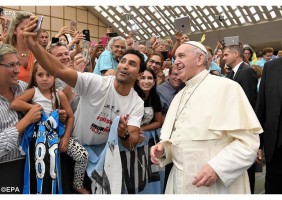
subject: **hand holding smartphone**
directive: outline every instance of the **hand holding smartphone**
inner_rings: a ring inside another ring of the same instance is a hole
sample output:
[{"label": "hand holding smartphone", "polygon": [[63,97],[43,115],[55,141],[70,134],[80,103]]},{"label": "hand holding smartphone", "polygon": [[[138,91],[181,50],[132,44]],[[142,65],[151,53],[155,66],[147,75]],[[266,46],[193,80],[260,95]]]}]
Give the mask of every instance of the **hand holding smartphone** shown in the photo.
[{"label": "hand holding smartphone", "polygon": [[38,18],[37,25],[33,31],[34,32],[38,32],[41,28],[43,20],[43,16],[38,16]]},{"label": "hand holding smartphone", "polygon": [[85,40],[90,42],[90,31],[88,29],[84,29],[82,32],[85,36]]}]

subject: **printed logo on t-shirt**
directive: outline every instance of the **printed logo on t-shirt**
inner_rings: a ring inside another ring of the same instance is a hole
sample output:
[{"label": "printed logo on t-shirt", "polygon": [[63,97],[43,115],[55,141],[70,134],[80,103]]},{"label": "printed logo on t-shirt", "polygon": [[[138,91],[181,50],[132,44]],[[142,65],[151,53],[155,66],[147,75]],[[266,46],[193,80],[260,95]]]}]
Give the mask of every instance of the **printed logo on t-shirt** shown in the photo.
[{"label": "printed logo on t-shirt", "polygon": [[112,121],[111,117],[115,118],[115,117],[120,114],[120,111],[114,109],[114,106],[107,105],[103,107],[106,108],[110,110],[110,111],[116,115],[116,116],[112,116],[112,115],[108,113],[103,111],[99,113],[99,114],[96,119],[96,121],[91,124],[90,129],[93,133],[98,134],[109,134],[111,125],[112,125]]}]

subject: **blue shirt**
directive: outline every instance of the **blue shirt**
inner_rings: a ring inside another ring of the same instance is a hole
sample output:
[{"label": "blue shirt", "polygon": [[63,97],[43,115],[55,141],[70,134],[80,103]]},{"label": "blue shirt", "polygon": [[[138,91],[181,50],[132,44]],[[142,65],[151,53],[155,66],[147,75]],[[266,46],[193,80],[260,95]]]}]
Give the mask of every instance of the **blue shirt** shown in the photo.
[{"label": "blue shirt", "polygon": [[118,63],[114,58],[111,52],[107,50],[106,50],[103,52],[102,53],[97,61],[95,68],[93,73],[96,74],[101,75],[101,71],[105,70],[114,69],[114,71],[117,67]]},{"label": "blue shirt", "polygon": [[219,72],[220,75],[221,73],[221,69],[216,63],[212,61],[210,65],[210,71],[215,70]]},{"label": "blue shirt", "polygon": [[264,64],[268,61],[263,58],[262,59],[257,61],[256,64],[257,65],[259,65],[262,69],[264,66]]},{"label": "blue shirt", "polygon": [[[165,116],[171,103],[174,97],[178,92],[178,91],[182,89],[184,87],[179,87],[181,88],[178,90],[175,89],[170,85],[168,80],[163,83],[157,86],[157,91],[160,97],[162,108],[162,114]],[[184,86],[186,84],[182,85]]]}]

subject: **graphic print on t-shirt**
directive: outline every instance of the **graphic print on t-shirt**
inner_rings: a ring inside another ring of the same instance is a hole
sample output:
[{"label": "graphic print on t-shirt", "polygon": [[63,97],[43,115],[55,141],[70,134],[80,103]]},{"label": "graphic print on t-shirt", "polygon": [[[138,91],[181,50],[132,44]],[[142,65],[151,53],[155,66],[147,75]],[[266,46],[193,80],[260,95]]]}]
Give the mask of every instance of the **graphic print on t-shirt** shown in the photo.
[{"label": "graphic print on t-shirt", "polygon": [[[104,110],[101,112],[99,114],[96,119],[96,122],[93,122],[90,127],[90,129],[93,133],[98,134],[109,134],[110,128],[112,123],[112,119],[110,118],[115,118],[116,116],[120,114],[120,112],[119,110],[115,110],[115,106],[112,106],[108,104],[103,107],[108,109],[107,110]],[[108,110],[111,111],[111,114],[107,113]],[[112,115],[113,112],[114,115]]]}]

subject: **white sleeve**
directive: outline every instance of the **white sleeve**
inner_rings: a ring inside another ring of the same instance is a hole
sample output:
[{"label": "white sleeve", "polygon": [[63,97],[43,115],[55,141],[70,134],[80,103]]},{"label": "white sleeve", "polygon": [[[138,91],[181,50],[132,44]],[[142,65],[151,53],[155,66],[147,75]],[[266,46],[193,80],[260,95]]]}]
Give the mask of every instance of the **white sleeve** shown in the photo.
[{"label": "white sleeve", "polygon": [[259,134],[254,134],[248,131],[237,130],[235,131],[228,131],[227,135],[234,138],[234,141],[221,150],[215,157],[211,159],[208,163],[215,171],[227,188],[234,180],[235,180],[247,170],[254,162],[257,156],[257,152],[259,147]]}]

